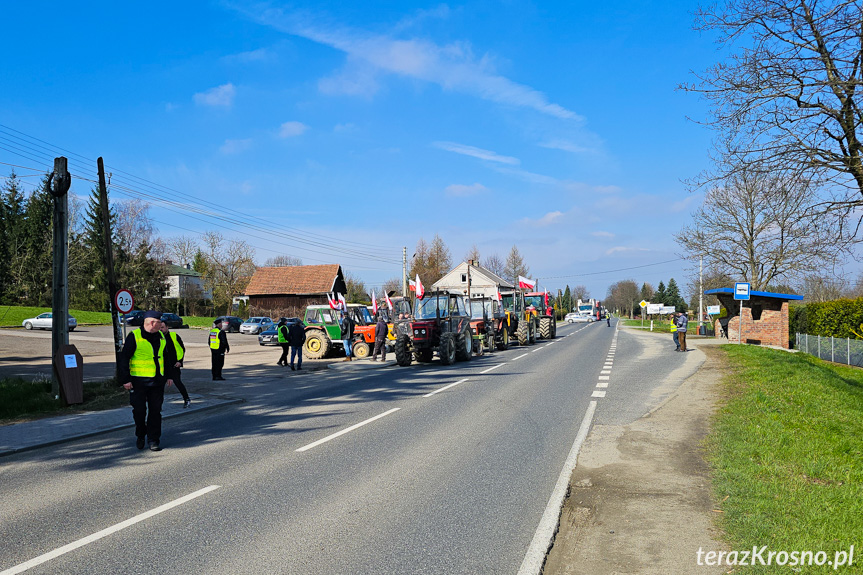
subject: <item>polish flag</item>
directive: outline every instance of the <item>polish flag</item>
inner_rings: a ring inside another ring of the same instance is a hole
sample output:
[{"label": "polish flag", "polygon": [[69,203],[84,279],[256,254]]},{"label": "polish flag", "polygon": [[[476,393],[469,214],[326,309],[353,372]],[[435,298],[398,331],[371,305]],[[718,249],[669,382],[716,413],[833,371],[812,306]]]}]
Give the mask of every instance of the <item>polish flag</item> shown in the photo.
[{"label": "polish flag", "polygon": [[497,300],[502,306],[502,297],[500,292],[498,290],[497,295]]},{"label": "polish flag", "polygon": [[339,309],[339,305],[332,295],[329,293],[327,293],[328,305],[329,303],[330,308],[334,310]]},{"label": "polish flag", "polygon": [[339,309],[340,309],[345,312],[347,312],[347,308],[346,301],[344,297],[341,293],[338,294],[338,303]]},{"label": "polish flag", "polygon": [[536,285],[536,280],[532,281],[528,278],[519,275],[518,280],[520,289],[534,289]]},{"label": "polish flag", "polygon": [[393,311],[393,305],[391,300],[387,293],[385,291],[385,299],[389,310],[392,311]]},{"label": "polish flag", "polygon": [[373,316],[377,316],[378,311],[378,307],[376,299],[374,290],[373,289],[372,296],[372,308]]},{"label": "polish flag", "polygon": [[417,273],[416,278],[416,295],[418,299],[422,299],[425,291],[420,279],[419,275]]},{"label": "polish flag", "polygon": [[408,280],[409,284],[409,290],[412,291],[416,292],[416,283],[414,280],[410,279]]}]

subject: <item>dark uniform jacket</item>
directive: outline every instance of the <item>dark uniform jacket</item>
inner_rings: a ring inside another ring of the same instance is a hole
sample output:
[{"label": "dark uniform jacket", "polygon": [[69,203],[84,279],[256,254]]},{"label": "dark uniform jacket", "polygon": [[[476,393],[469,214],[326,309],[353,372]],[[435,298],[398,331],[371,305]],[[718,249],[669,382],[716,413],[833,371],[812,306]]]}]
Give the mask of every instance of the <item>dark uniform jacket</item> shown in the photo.
[{"label": "dark uniform jacket", "polygon": [[298,347],[302,346],[305,342],[306,337],[305,334],[305,330],[302,325],[297,323],[292,323],[288,329],[289,333],[289,342],[292,347]]},{"label": "dark uniform jacket", "polygon": [[[166,374],[161,372],[156,361],[156,376],[152,378],[131,376],[129,364],[137,348],[137,342],[133,331],[127,335],[119,360],[119,372],[120,378],[119,385],[129,382],[151,386],[164,384],[167,379],[174,379],[176,370],[174,366],[177,362],[176,351],[171,341],[166,339],[163,355],[163,362]],[[158,351],[160,340],[164,335],[160,332],[151,334],[139,328],[144,339],[151,343],[154,350]]]}]

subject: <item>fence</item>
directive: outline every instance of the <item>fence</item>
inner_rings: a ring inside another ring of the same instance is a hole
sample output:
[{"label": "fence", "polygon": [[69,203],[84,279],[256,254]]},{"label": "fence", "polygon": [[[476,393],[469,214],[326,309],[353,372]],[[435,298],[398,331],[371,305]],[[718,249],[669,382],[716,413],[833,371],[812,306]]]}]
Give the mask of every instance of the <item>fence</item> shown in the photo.
[{"label": "fence", "polygon": [[812,336],[807,334],[795,333],[795,348],[802,352],[807,353],[828,361],[861,367],[863,367],[863,340],[854,340],[846,338],[840,338],[821,336]]}]

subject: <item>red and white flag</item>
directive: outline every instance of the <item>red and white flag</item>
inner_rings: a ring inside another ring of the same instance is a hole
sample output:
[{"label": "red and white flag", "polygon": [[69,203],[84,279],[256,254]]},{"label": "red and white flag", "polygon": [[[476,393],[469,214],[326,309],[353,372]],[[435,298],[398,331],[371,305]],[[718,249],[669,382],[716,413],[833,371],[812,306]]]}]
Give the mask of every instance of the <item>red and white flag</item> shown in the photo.
[{"label": "red and white flag", "polygon": [[520,289],[534,289],[536,285],[536,280],[533,281],[528,278],[519,275],[518,280]]},{"label": "red and white flag", "polygon": [[502,304],[502,297],[500,292],[498,290],[497,292],[497,302],[498,300],[499,304]]},{"label": "red and white flag", "polygon": [[327,293],[327,296],[329,307],[334,310],[339,309],[339,305],[332,295],[329,293]]},{"label": "red and white flag", "polygon": [[420,279],[419,275],[417,273],[416,280],[416,295],[418,299],[422,299],[425,291]]},{"label": "red and white flag", "polygon": [[385,292],[385,299],[389,310],[392,311],[393,311],[393,305],[388,293]]},{"label": "red and white flag", "polygon": [[341,308],[341,311],[347,312],[347,306],[346,301],[344,297],[341,293],[338,294],[338,305],[340,310]]},{"label": "red and white flag", "polygon": [[375,295],[375,291],[373,289],[372,294],[372,308],[373,316],[377,316],[378,311],[378,307],[377,302]]},{"label": "red and white flag", "polygon": [[409,290],[412,291],[416,292],[416,283],[414,280],[410,279],[408,280],[409,284]]}]

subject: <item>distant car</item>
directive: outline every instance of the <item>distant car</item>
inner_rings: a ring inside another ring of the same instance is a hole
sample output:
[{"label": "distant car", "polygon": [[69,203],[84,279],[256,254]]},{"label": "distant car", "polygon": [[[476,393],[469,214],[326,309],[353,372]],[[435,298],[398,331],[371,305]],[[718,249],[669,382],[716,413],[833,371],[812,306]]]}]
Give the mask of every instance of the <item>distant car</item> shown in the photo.
[{"label": "distant car", "polygon": [[240,329],[240,326],[244,323],[244,319],[234,316],[220,316],[214,321],[221,323],[228,322],[229,326],[226,330],[228,332],[238,333]]},{"label": "distant car", "polygon": [[139,326],[143,325],[143,317],[146,312],[143,310],[134,310],[122,317],[121,322],[122,323],[128,326]]},{"label": "distant car", "polygon": [[257,334],[275,325],[272,319],[268,317],[251,317],[240,326],[239,331],[242,334]]},{"label": "distant car", "polygon": [[579,315],[576,313],[569,313],[565,315],[564,320],[568,323],[575,323],[575,318]]},{"label": "distant car", "polygon": [[175,314],[171,313],[163,313],[161,317],[161,321],[165,323],[169,328],[174,329],[179,329],[183,327],[183,321],[181,317]]},{"label": "distant car", "polygon": [[[569,323],[589,323],[594,321],[594,317],[580,314],[568,314],[566,320]],[[574,316],[571,318],[570,320],[570,316]]]},{"label": "distant car", "polygon": [[[263,346],[270,345],[278,345],[277,325],[275,325],[270,328],[261,332],[258,336],[259,344]],[[295,323],[303,325],[302,319],[294,317],[292,318],[280,318],[280,319],[285,319],[288,326]]]},{"label": "distant car", "polygon": [[[22,322],[23,327],[28,330],[39,329],[51,330],[53,325],[52,312],[47,312],[37,316],[34,318],[27,319]],[[68,318],[68,330],[73,331],[77,326],[77,321],[74,317],[70,316]]]}]

